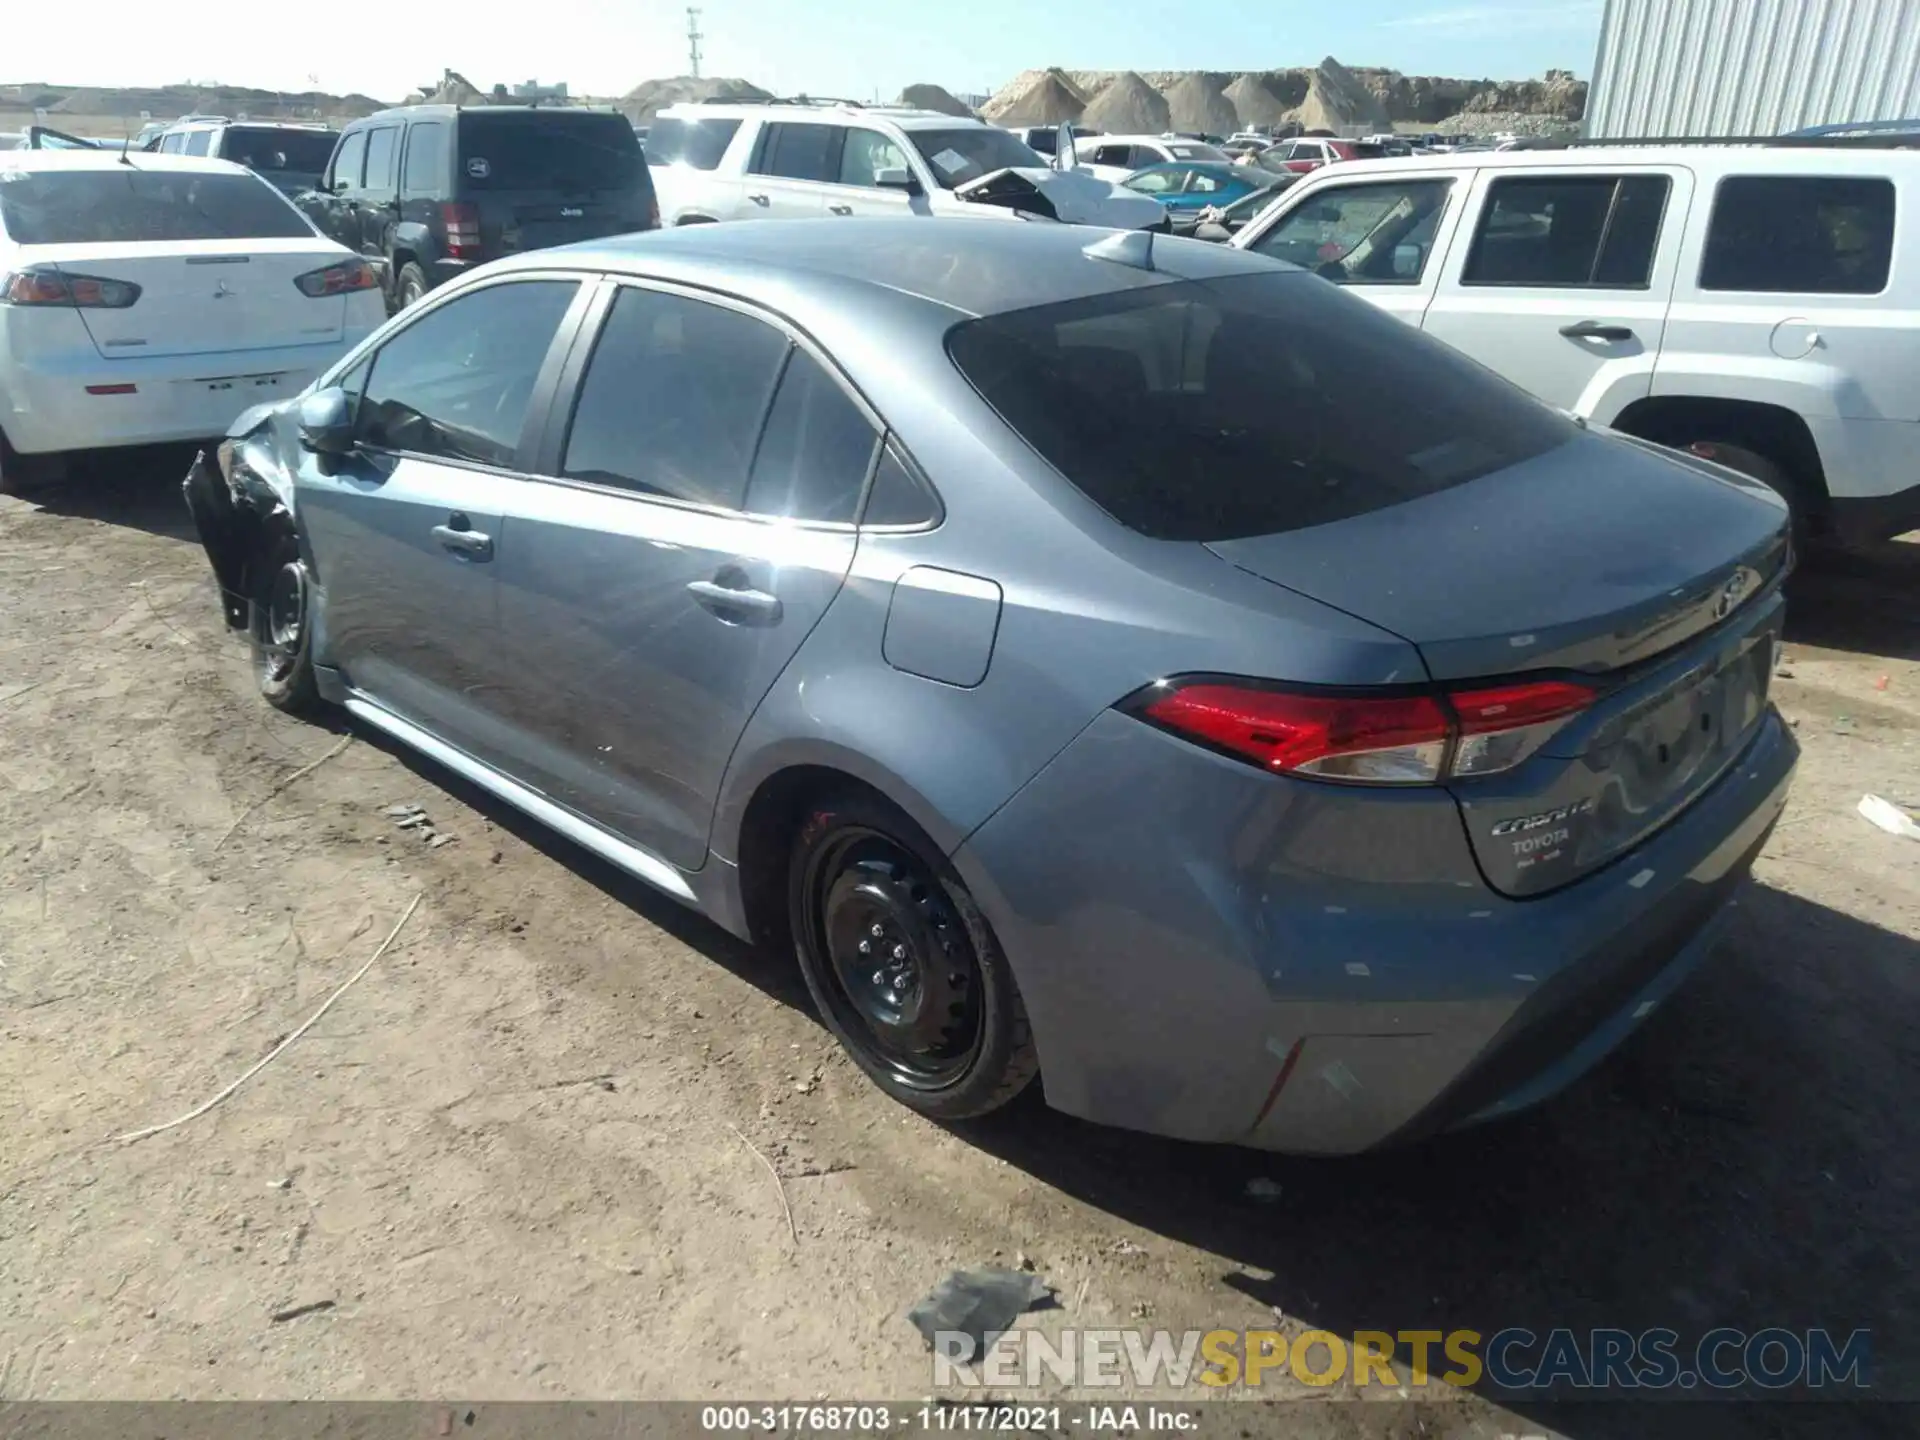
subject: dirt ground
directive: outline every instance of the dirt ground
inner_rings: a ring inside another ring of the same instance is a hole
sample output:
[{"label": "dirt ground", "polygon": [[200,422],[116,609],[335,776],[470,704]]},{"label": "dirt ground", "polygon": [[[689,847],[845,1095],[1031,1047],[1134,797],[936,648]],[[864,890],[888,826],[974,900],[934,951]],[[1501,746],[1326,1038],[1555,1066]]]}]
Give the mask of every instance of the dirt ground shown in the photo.
[{"label": "dirt ground", "polygon": [[[1853,812],[1863,791],[1920,804],[1920,543],[1896,545],[1798,576],[1781,704],[1805,746],[1795,794],[1718,955],[1612,1062],[1534,1115],[1408,1152],[1344,1162],[1302,1161],[1106,1132],[1025,1102],[996,1120],[946,1131],[889,1104],[836,1052],[788,959],[756,953],[436,769],[364,732],[282,718],[254,698],[243,646],[221,632],[212,585],[177,493],[186,458],[166,451],[122,462],[35,501],[0,505],[0,1398],[551,1397],[920,1397],[932,1391],[930,1360],[902,1313],[951,1267],[1028,1258],[1060,1298],[1024,1324],[1070,1326],[1360,1328],[1871,1327],[1878,1387],[1920,1398],[1914,1229],[1920,1192],[1920,844],[1876,831]],[[1651,1421],[1615,1404],[1529,1415],[1468,1396],[1436,1423],[1446,1433],[1703,1434],[1698,1406]],[[189,1112],[261,1058],[370,957],[416,895],[424,898],[392,947],[314,1028],[210,1114],[136,1143],[111,1138]],[[1777,1434],[1781,1414],[1753,1405],[1715,1411],[1714,1433]],[[1912,1413],[1876,1406],[1818,1433],[1897,1433]],[[1291,1407],[1288,1433],[1343,1433],[1326,1405]],[[397,827],[389,806],[422,805],[443,845]],[[350,736],[345,749],[282,790],[276,786]]]}]

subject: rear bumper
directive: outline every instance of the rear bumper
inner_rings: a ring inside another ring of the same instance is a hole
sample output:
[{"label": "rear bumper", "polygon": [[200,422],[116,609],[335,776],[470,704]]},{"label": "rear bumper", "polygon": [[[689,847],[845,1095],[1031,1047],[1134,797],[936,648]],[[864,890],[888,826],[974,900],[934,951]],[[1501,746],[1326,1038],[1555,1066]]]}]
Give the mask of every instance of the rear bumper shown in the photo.
[{"label": "rear bumper", "polygon": [[[232,352],[106,360],[94,354],[15,355],[0,373],[0,423],[16,450],[25,454],[197,440],[222,435],[239,412],[254,405],[295,395],[378,324],[370,315],[361,325],[350,324],[340,340],[313,345]],[[90,394],[89,386],[134,386],[130,393]]]},{"label": "rear bumper", "polygon": [[1848,543],[1860,544],[1895,538],[1920,528],[1920,482],[1903,490],[1879,496],[1832,497],[1829,503],[1830,522],[1835,536]]},{"label": "rear bumper", "polygon": [[1714,922],[1780,813],[1798,753],[1791,734],[1770,709],[1736,764],[1659,835],[1594,875],[1539,899],[1513,902],[1488,889],[1473,864],[1455,805],[1444,793],[1364,791],[1274,779],[1111,713],[1102,717],[953,856],[996,929],[1028,1001],[1050,1104],[1091,1120],[1184,1138],[1301,1152],[1350,1153],[1529,1105],[1564,1086],[1618,1043],[1711,947]]}]

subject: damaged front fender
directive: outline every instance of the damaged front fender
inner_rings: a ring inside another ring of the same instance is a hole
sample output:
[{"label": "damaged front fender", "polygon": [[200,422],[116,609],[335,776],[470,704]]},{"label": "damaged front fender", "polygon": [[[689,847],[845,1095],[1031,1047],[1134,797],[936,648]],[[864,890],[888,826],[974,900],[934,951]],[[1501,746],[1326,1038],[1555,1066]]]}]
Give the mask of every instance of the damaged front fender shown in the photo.
[{"label": "damaged front fender", "polygon": [[272,554],[279,537],[293,532],[293,481],[275,456],[273,422],[278,406],[255,406],[239,416],[211,455],[204,449],[197,454],[182,485],[186,503],[221,590],[223,618],[231,630],[249,630],[257,582],[252,568]]}]

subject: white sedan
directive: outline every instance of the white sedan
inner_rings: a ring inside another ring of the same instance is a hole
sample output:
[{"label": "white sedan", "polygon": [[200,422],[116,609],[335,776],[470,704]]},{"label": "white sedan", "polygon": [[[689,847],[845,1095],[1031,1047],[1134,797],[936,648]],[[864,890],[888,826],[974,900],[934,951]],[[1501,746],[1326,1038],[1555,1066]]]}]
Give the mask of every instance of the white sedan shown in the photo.
[{"label": "white sedan", "polygon": [[207,158],[99,150],[18,150],[0,154],[0,490],[57,474],[62,451],[200,439],[221,435],[240,410],[295,393],[386,319],[377,280],[363,260],[320,233],[266,180],[236,164]]}]

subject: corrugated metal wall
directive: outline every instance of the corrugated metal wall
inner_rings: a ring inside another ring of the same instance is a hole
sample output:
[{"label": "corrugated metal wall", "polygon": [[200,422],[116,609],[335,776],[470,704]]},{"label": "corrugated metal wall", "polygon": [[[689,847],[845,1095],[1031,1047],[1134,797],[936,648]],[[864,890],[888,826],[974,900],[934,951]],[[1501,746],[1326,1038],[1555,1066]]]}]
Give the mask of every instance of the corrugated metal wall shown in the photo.
[{"label": "corrugated metal wall", "polygon": [[1592,137],[1777,134],[1814,124],[1920,117],[1920,0],[1607,0],[1583,132]]}]

